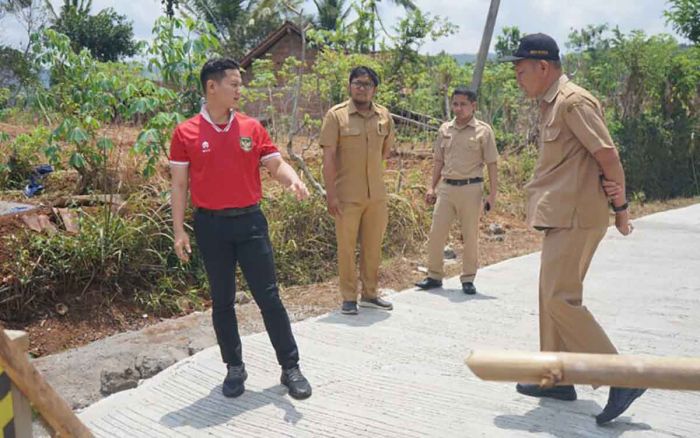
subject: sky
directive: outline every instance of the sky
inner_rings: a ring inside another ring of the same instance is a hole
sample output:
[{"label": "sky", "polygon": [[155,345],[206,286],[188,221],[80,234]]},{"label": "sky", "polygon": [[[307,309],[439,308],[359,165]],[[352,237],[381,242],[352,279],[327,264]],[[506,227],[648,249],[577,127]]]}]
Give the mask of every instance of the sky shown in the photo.
[{"label": "sky", "polygon": [[[663,12],[667,6],[666,0],[501,0],[500,7],[491,47],[492,52],[496,37],[504,26],[518,26],[522,32],[529,33],[545,32],[557,40],[562,50],[572,28],[578,29],[590,24],[608,23],[611,27],[618,26],[624,32],[642,28],[647,34],[670,33],[683,42],[664,21]],[[457,34],[433,42],[429,42],[421,49],[422,53],[437,53],[441,51],[454,54],[463,53],[476,53],[479,47],[490,0],[413,0],[422,11],[448,18],[460,28]],[[135,37],[139,39],[150,39],[152,25],[156,18],[163,13],[160,0],[93,0],[93,13],[110,6],[133,21]],[[18,47],[26,41],[23,29],[9,16],[0,21],[0,44]],[[388,0],[383,0],[380,6],[380,16],[389,30],[406,12]],[[306,0],[303,11],[314,14],[316,10],[312,1]],[[51,0],[56,9],[62,0]]]}]

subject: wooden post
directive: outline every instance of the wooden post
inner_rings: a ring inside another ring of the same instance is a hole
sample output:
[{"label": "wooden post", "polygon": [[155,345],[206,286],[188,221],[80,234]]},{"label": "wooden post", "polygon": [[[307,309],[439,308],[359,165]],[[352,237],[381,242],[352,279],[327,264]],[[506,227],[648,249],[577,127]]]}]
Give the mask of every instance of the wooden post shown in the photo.
[{"label": "wooden post", "polygon": [[506,381],[525,383],[536,383],[542,386],[582,384],[596,386],[611,386],[633,388],[652,388],[678,390],[700,390],[700,358],[676,358],[645,356],[551,352],[541,352],[535,353],[498,351],[500,352],[475,351],[465,361],[474,374],[483,380]]},{"label": "wooden post", "polygon": [[[30,438],[33,436],[32,421],[32,412],[30,404],[28,400],[18,389],[16,385],[12,382],[11,387],[11,392],[13,412],[13,418],[15,438]],[[10,330],[6,330],[5,332],[13,344],[22,352],[26,354],[29,348],[29,338],[25,332]]]},{"label": "wooden post", "polygon": [[[26,355],[26,350],[14,343],[4,331],[0,331],[0,367],[4,369],[14,384],[24,396],[26,396],[53,430],[56,436],[63,437],[93,437],[92,433],[82,423],[73,412],[69,406],[51,387],[29,361]],[[13,336],[17,338],[16,332]]]},{"label": "wooden post", "polygon": [[478,53],[471,86],[472,89],[477,93],[481,83],[487,57],[500,4],[500,0],[491,0],[491,2],[481,42],[480,48]]}]

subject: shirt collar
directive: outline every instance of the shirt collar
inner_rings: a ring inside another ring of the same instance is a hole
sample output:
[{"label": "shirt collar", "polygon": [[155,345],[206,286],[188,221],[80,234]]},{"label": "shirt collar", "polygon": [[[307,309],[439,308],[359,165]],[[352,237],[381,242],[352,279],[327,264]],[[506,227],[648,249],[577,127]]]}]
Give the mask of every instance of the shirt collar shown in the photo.
[{"label": "shirt collar", "polygon": [[551,103],[555,98],[562,86],[568,82],[569,78],[564,74],[562,74],[557,81],[554,82],[549,88],[542,96],[541,99],[547,103]]},{"label": "shirt collar", "polygon": [[472,116],[466,126],[458,126],[456,122],[456,118],[454,118],[449,122],[449,126],[459,130],[464,129],[467,127],[472,127],[476,128],[477,125],[475,116]]},{"label": "shirt collar", "polygon": [[222,129],[220,126],[213,122],[205,104],[204,103],[201,107],[200,113],[203,119],[209,123],[217,132],[221,133],[225,133],[229,131],[231,127],[232,123],[235,118],[235,111],[231,110],[230,113],[229,120],[226,126]]},{"label": "shirt collar", "polygon": [[[348,108],[348,110],[349,114],[358,113],[360,113],[359,112],[352,99],[349,99]],[[370,111],[379,114],[379,113],[377,106],[373,103],[375,102],[371,102],[370,105]]]}]

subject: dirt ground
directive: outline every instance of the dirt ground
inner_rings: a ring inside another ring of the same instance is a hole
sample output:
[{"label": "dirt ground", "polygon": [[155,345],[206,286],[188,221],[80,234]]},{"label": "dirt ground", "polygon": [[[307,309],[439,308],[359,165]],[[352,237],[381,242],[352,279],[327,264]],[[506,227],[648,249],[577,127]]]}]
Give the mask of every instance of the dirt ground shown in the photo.
[{"label": "dirt ground", "polygon": [[[126,301],[114,301],[110,305],[92,303],[88,297],[79,307],[73,306],[64,317],[53,311],[47,311],[45,315],[27,324],[9,327],[28,331],[30,338],[30,352],[34,357],[42,356],[83,345],[120,332],[139,329],[158,322],[164,319],[151,314]],[[493,212],[482,218],[480,226],[480,265],[485,266],[540,250],[541,234],[527,228],[522,220],[511,215]],[[295,314],[295,319],[312,317],[326,313],[336,308],[340,301],[336,279],[316,284],[283,288],[281,292],[284,301],[290,312]],[[382,288],[400,290],[412,287],[414,282],[423,278],[425,274],[417,269],[425,263],[422,253],[387,260],[381,267],[380,282]],[[633,217],[639,217],[644,215],[697,203],[699,198],[648,203],[642,206],[634,206],[632,210]],[[446,265],[446,273],[451,276],[459,274],[461,246],[457,235],[449,243],[458,255],[457,263]],[[488,228],[493,223],[500,224],[506,232],[502,242],[489,235]],[[255,325],[256,321],[246,321],[247,318],[259,319],[255,312],[240,312],[242,326],[250,324]],[[16,220],[4,221],[3,230],[18,225]]]}]

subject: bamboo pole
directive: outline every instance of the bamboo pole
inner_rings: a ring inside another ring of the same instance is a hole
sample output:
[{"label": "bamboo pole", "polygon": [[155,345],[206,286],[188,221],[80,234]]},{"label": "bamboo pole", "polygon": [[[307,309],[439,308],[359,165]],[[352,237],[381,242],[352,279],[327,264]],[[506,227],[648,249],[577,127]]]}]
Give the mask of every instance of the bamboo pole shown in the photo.
[{"label": "bamboo pole", "polygon": [[678,390],[700,390],[700,358],[663,357],[553,352],[541,352],[537,353],[501,351],[474,351],[464,361],[476,376],[484,380],[507,381],[539,384],[543,386],[582,384],[596,386],[609,386],[633,388],[652,388]]},{"label": "bamboo pole", "polygon": [[73,412],[69,406],[54,390],[43,377],[29,361],[26,354],[6,335],[4,331],[0,329],[0,365],[8,375],[14,384],[29,400],[39,412],[58,437],[93,437],[92,433],[82,423]]}]

